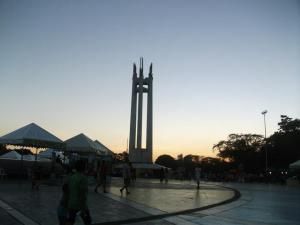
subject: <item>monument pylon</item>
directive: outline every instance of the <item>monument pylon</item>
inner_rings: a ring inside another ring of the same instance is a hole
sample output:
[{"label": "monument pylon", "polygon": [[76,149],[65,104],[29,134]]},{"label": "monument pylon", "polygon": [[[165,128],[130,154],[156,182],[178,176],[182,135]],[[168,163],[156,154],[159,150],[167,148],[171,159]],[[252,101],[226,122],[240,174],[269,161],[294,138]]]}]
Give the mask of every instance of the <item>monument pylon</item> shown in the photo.
[{"label": "monument pylon", "polygon": [[[136,163],[152,163],[153,134],[153,89],[152,85],[153,81],[152,66],[152,62],[150,65],[148,77],[144,77],[143,70],[143,58],[140,58],[139,76],[138,76],[135,62],[133,66],[132,89],[131,104],[130,131],[129,144],[129,161]],[[147,95],[147,115],[146,140],[146,148],[142,148],[142,143],[143,119],[143,96],[145,92]]]}]

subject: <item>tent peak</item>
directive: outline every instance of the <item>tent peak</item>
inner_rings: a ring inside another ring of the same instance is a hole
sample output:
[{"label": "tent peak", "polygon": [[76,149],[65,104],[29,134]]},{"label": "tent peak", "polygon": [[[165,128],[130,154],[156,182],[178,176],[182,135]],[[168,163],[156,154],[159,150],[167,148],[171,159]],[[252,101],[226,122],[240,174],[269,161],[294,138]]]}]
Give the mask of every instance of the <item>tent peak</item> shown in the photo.
[{"label": "tent peak", "polygon": [[29,124],[9,133],[1,137],[2,143],[9,144],[26,146],[33,147],[52,147],[57,146],[62,144],[62,141],[58,138],[46,130],[34,123]]},{"label": "tent peak", "polygon": [[84,152],[82,151],[89,152],[94,152],[98,150],[98,146],[94,143],[94,141],[87,136],[82,133],[79,134],[65,141],[66,147],[68,151],[77,151]]},{"label": "tent peak", "polygon": [[83,133],[80,133],[80,134],[73,136],[76,137],[80,137],[89,138],[90,139],[88,136]]}]

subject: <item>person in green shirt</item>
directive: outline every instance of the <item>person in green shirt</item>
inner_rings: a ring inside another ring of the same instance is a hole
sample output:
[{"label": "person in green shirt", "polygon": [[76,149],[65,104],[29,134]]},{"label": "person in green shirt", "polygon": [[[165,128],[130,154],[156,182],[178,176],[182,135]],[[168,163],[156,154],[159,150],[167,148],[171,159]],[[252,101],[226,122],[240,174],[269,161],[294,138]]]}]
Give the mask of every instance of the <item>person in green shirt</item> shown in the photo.
[{"label": "person in green shirt", "polygon": [[83,161],[79,160],[80,161],[77,161],[75,165],[76,171],[69,179],[68,184],[68,201],[67,205],[68,211],[68,217],[67,221],[68,221],[67,225],[73,225],[75,222],[76,216],[80,211],[80,216],[81,216],[85,225],[90,225],[91,223],[91,219],[89,211],[87,205],[87,200],[88,184],[87,177],[82,173],[84,173],[85,165]]}]

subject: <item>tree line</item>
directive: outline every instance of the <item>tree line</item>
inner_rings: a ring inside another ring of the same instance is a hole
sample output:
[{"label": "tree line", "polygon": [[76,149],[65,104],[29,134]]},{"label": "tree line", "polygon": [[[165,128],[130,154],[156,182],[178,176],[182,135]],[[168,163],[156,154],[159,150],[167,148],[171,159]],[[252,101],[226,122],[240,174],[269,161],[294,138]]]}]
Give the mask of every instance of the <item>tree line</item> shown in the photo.
[{"label": "tree line", "polygon": [[[285,115],[281,115],[281,119],[279,123],[279,129],[274,133],[265,139],[262,135],[256,134],[230,134],[226,140],[222,140],[213,146],[212,150],[217,152],[217,157],[206,157],[194,155],[188,155],[184,157],[179,157],[176,159],[169,155],[160,155],[154,163],[160,164],[173,169],[184,168],[186,174],[192,173],[192,172],[196,165],[200,163],[203,171],[207,173],[217,173],[232,172],[236,171],[245,173],[258,174],[269,172],[287,171],[290,163],[292,163],[300,159],[300,120],[291,118]],[[267,165],[266,162],[266,155],[267,157]]]}]

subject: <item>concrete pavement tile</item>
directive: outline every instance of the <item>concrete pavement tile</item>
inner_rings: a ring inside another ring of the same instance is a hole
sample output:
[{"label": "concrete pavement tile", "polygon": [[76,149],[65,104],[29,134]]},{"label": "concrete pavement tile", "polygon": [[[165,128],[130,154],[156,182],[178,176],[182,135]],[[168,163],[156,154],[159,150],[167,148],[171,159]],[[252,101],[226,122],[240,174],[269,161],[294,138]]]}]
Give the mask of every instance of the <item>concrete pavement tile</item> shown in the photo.
[{"label": "concrete pavement tile", "polygon": [[[213,189],[198,191],[193,189],[189,190],[183,189],[175,189],[143,188],[133,187],[129,190],[133,193],[126,197],[128,200],[140,203],[149,207],[153,208],[158,209],[165,212],[174,212],[201,207],[217,203],[233,197],[234,195],[233,191],[224,189],[222,190]],[[111,192],[116,195],[120,195],[119,188],[117,187],[112,187]]]},{"label": "concrete pavement tile", "polygon": [[[0,190],[0,198],[4,199],[7,203],[8,201],[12,207],[17,209],[29,218],[34,217],[34,221],[44,225],[52,225],[57,223],[57,219],[56,208],[57,208],[61,193],[60,187],[55,187],[41,186],[40,191],[36,192],[32,192],[27,184],[22,186],[14,184],[5,187],[1,185]],[[115,220],[122,220],[130,218],[140,218],[148,215],[148,214],[124,204],[102,196],[93,193],[89,193],[88,198],[89,205],[93,221],[96,222],[105,222]]]},{"label": "concrete pavement tile", "polygon": [[254,222],[237,219],[233,219],[224,217],[216,216],[209,216],[198,219],[197,221],[192,221],[194,222],[203,225],[270,225],[266,223],[254,223]]},{"label": "concrete pavement tile", "polygon": [[198,218],[206,216],[204,215],[200,216],[200,214],[195,215],[194,212],[193,214],[181,215],[177,216],[180,218],[185,220],[192,221]]},{"label": "concrete pavement tile", "polygon": [[[241,200],[237,200],[237,201],[227,204],[219,206],[209,209],[200,211],[199,214],[201,215],[205,214],[203,215],[210,215],[220,213],[224,211],[226,211],[232,209],[236,207],[239,207],[249,202],[247,201]],[[194,213],[197,214],[197,213],[198,212]]]},{"label": "concrete pavement tile", "polygon": [[[189,187],[187,183],[180,187],[180,182],[177,184],[170,184],[148,183],[144,185],[138,182],[135,187],[131,187],[131,195],[121,197],[118,184],[111,188],[112,194],[96,194],[90,190],[88,197],[89,205],[92,217],[94,223],[102,223],[121,220],[140,218],[152,215],[158,215],[183,209],[193,208],[213,203],[217,200],[220,201],[225,199],[232,195],[232,191],[222,188],[213,187],[211,183],[198,191]],[[284,207],[291,205],[295,207],[299,206],[298,199],[292,196],[298,191],[286,192],[280,192],[281,194],[275,198],[278,188],[272,189],[273,193],[265,194],[263,190],[262,186],[254,188],[254,192],[251,192],[251,187],[239,185],[242,191],[245,195],[237,201],[226,205],[185,215],[173,216],[162,219],[156,219],[152,221],[145,221],[133,224],[139,225],[140,224],[159,225],[167,223],[192,225],[193,224],[213,225],[217,224],[224,225],[230,224],[232,225],[241,224],[245,225],[266,224],[261,222],[264,217],[273,217],[272,213],[277,213],[276,219],[274,224],[279,225],[278,221],[288,225],[292,220],[283,218],[288,215],[295,220],[295,211],[289,212],[285,212],[278,202],[278,198]],[[14,184],[0,187],[0,197],[21,211],[28,217],[34,217],[34,220],[44,225],[52,225],[57,223],[56,214],[56,208],[61,196],[61,187],[47,186],[42,185],[40,192],[31,192],[29,183],[21,185]],[[260,218],[261,214],[257,217],[254,216],[255,212],[265,209],[268,213]],[[78,218],[76,225],[83,224]],[[262,203],[257,207],[257,202]],[[208,214],[213,216],[205,216]]]},{"label": "concrete pavement tile", "polygon": [[[6,203],[1,200],[0,201],[0,210],[1,208],[3,212],[4,211],[16,220],[20,222],[25,225],[38,225],[37,223],[20,212],[12,207],[12,206]],[[1,214],[5,217],[3,218],[0,217],[1,219],[5,219],[4,221],[8,220],[9,221],[13,222],[9,217],[5,216],[4,212],[3,214]]]},{"label": "concrete pavement tile", "polygon": [[144,221],[142,222],[134,223],[130,223],[130,225],[173,225],[173,224],[161,219],[161,220]]},{"label": "concrete pavement tile", "polygon": [[[164,213],[198,207],[221,201],[232,195],[232,191],[211,185],[207,185],[198,192],[195,188],[189,184],[185,182],[182,187],[180,182],[173,184],[149,183],[137,183],[135,187],[131,187],[131,195],[120,197],[119,186],[112,186],[111,191],[116,194],[97,194],[92,191],[89,192],[88,199],[88,203],[92,217],[94,223],[99,223],[146,217],[150,215],[160,215]],[[9,202],[12,207],[21,211],[27,218],[31,218],[43,225],[52,225],[57,222],[56,208],[61,197],[61,187],[57,186],[51,186],[41,185],[40,191],[31,191],[30,186],[30,182],[16,182],[8,183],[0,187],[0,197]],[[190,224],[190,222],[179,217],[174,217],[169,220],[179,224]],[[157,221],[168,221],[166,220],[156,220],[156,223],[146,222],[150,224],[161,224]],[[80,218],[75,224],[81,224]],[[169,211],[160,210],[164,209]],[[147,188],[142,187],[147,186]]]},{"label": "concrete pavement tile", "polygon": [[134,208],[138,209],[151,215],[160,215],[166,213],[166,212],[160,210],[155,208],[150,207],[146,205],[142,204],[138,202],[131,201],[125,196],[118,196],[114,194],[112,194],[108,193],[110,194],[105,194],[104,197],[107,197],[119,202],[121,202],[130,206]]},{"label": "concrete pavement tile", "polygon": [[173,216],[175,217],[168,217],[164,219],[167,220],[169,222],[170,222],[175,225],[194,225],[196,224],[188,220],[184,219],[183,218],[178,216]]},{"label": "concrete pavement tile", "polygon": [[252,221],[253,223],[262,224],[277,224],[279,225],[291,223],[294,224],[299,224],[299,220],[295,217],[295,213],[290,213],[293,214],[293,217],[286,217],[286,218],[281,214],[274,213],[273,210],[268,209],[262,210],[258,208],[257,209],[253,208],[250,208],[246,206],[242,206],[244,207],[236,208],[233,210],[226,211],[219,214],[218,215],[218,216],[239,220],[243,219],[245,221]]},{"label": "concrete pavement tile", "polygon": [[13,217],[7,213],[7,211],[1,208],[0,209],[0,217],[1,225],[23,225]]}]

